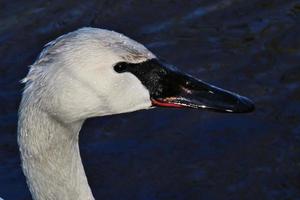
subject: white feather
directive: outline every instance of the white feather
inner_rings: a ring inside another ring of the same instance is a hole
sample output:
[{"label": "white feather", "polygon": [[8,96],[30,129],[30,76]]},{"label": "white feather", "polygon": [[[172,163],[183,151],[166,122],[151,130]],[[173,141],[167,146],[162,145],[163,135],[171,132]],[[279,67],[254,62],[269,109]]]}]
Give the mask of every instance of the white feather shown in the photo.
[{"label": "white feather", "polygon": [[113,69],[114,64],[121,61],[138,63],[156,57],[142,45],[121,34],[111,31],[94,28],[83,28],[76,31],[66,34],[47,44],[35,62],[31,65],[27,77],[21,81],[26,84],[19,110],[18,133],[18,141],[20,148],[23,170],[34,200],[55,199],[85,200],[94,198],[88,184],[81,161],[78,144],[78,135],[84,120],[90,117],[107,115],[151,108],[149,92],[134,75],[127,73],[116,73]]}]

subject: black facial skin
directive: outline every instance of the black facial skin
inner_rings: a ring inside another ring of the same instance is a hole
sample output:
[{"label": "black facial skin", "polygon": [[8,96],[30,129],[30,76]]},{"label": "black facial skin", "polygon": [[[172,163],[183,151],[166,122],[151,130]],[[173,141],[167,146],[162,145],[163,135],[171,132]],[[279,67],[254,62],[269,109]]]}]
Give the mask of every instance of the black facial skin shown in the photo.
[{"label": "black facial skin", "polygon": [[132,63],[122,62],[118,63],[114,66],[114,70],[119,73],[123,73],[128,72],[134,74],[150,92],[150,97],[154,106],[181,107],[199,108],[212,110],[214,111],[221,112],[242,113],[254,111],[254,104],[248,99],[237,94],[216,87],[194,78],[188,75],[166,67],[156,59],[152,59],[139,63]]},{"label": "black facial skin", "polygon": [[156,59],[152,59],[141,63],[131,63],[121,62],[115,65],[114,68],[116,72],[121,73],[125,72],[129,72],[135,75],[149,91],[150,92],[150,96],[154,98],[162,98],[171,96],[175,95],[180,92],[177,90],[180,88],[176,87],[171,87],[173,86],[169,84],[165,84],[170,81],[171,81],[171,79],[176,77],[169,76],[172,74],[170,70],[164,67]]}]

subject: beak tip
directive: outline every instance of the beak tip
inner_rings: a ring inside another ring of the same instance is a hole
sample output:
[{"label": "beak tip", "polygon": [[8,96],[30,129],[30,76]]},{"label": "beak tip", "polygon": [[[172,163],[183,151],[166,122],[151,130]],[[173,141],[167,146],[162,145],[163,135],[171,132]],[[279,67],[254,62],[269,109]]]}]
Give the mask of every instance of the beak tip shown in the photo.
[{"label": "beak tip", "polygon": [[253,112],[255,110],[255,106],[253,102],[249,99],[245,97],[240,97],[237,109],[237,112],[242,113],[246,113]]}]

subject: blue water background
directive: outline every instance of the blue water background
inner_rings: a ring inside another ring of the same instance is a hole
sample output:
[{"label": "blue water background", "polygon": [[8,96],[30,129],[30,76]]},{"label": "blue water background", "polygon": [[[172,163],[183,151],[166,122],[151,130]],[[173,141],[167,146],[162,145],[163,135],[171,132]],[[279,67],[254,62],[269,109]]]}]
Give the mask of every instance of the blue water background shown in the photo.
[{"label": "blue water background", "polygon": [[222,114],[193,110],[157,109],[87,120],[80,135],[80,148],[88,179],[96,199],[123,200],[273,200],[300,200],[300,6],[300,2],[295,0],[215,0],[189,1],[169,0],[163,1],[151,0],[61,1],[56,0],[50,1],[16,1],[0,0],[0,176],[0,196],[7,200],[31,200],[20,165],[18,148],[16,140],[17,111],[23,86],[19,81],[26,75],[29,65],[33,63],[44,44],[60,35],[84,26],[100,27],[121,32],[142,43],[162,59],[195,76],[206,81],[249,97],[257,104],[255,113],[240,115]]}]

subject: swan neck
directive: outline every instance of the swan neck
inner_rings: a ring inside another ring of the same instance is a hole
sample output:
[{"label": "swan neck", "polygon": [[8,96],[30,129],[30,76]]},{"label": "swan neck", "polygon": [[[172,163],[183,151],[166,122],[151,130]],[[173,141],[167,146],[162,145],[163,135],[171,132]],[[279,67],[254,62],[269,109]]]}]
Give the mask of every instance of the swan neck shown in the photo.
[{"label": "swan neck", "polygon": [[24,105],[21,103],[18,126],[18,141],[20,149],[23,172],[24,172],[30,190],[34,200],[55,199],[67,200],[72,199],[81,200],[85,199],[92,200],[94,199],[85,174],[80,155],[78,141],[78,137],[83,121],[76,122],[67,124],[60,121],[46,112],[33,105]]}]

